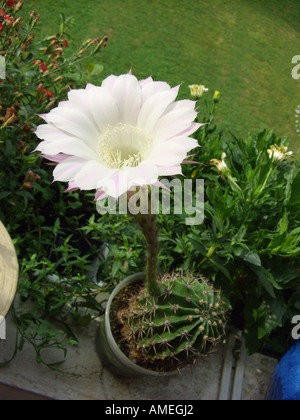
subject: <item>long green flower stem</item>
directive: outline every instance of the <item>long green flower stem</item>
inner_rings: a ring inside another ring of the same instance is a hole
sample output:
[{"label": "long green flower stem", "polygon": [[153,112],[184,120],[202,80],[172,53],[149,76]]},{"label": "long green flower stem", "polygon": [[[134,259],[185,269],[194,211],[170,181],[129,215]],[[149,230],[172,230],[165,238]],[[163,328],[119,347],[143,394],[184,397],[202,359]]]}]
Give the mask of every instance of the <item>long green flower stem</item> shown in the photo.
[{"label": "long green flower stem", "polygon": [[160,295],[161,291],[157,281],[158,259],[158,232],[156,224],[156,220],[155,215],[149,214],[137,214],[135,216],[137,221],[141,228],[146,240],[147,248],[147,259],[146,278],[147,288],[150,295],[155,296]]}]

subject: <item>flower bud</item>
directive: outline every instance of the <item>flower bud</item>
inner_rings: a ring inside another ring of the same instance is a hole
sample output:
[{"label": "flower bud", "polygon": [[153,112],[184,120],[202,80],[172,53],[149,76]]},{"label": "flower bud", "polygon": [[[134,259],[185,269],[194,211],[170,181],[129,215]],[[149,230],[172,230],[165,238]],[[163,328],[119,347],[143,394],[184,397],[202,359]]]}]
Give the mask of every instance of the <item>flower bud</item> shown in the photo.
[{"label": "flower bud", "polygon": [[59,76],[53,80],[53,83],[57,83],[64,80],[64,77],[63,76]]},{"label": "flower bud", "polygon": [[40,14],[38,14],[33,21],[32,25],[35,26],[39,20],[40,18]]},{"label": "flower bud", "polygon": [[221,95],[219,91],[216,90],[214,93],[213,100],[215,103],[218,103],[220,99],[220,95]]},{"label": "flower bud", "polygon": [[23,3],[23,0],[20,0],[16,5],[14,10],[16,14],[19,10],[20,10],[22,9],[24,1]]},{"label": "flower bud", "polygon": [[40,83],[37,87],[36,91],[38,92],[36,93],[42,93],[44,88],[44,84],[42,83]]},{"label": "flower bud", "polygon": [[23,19],[23,16],[22,16],[18,18],[13,22],[13,27],[15,27],[19,25]]},{"label": "flower bud", "polygon": [[1,129],[12,124],[16,121],[17,121],[17,118],[15,114],[14,113],[6,120],[4,119],[5,122],[4,123],[1,127]]}]

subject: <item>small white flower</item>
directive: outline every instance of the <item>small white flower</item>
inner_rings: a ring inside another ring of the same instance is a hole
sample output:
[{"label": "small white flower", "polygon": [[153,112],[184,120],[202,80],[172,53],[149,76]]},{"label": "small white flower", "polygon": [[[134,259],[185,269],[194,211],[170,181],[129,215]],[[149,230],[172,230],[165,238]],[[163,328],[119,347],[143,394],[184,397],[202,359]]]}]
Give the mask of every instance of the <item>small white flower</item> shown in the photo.
[{"label": "small white flower", "polygon": [[286,146],[282,145],[280,147],[276,145],[272,145],[267,151],[269,155],[270,158],[279,163],[283,161],[286,157],[290,156],[294,153],[291,151],[287,152],[288,148]]},{"label": "small white flower", "polygon": [[210,90],[203,85],[191,84],[193,85],[189,85],[191,96],[195,99],[199,99],[203,96],[204,92]]},{"label": "small white flower", "polygon": [[37,127],[36,134],[42,141],[37,148],[48,159],[57,163],[54,173],[54,181],[69,182],[69,191],[74,189],[89,190],[96,190],[96,199],[101,199],[108,195],[117,198],[132,187],[148,185],[159,185],[158,177],[181,174],[181,165],[190,150],[198,147],[198,142],[190,136],[202,125],[194,122],[197,115],[194,101],[182,100],[175,102],[180,87],[171,88],[166,82],[153,81],[152,77],[139,81],[131,73],[118,76],[111,75],[103,81],[101,87],[88,84],[86,89],[71,90],[68,95],[68,101],[62,102],[48,114],[40,115],[47,123]]},{"label": "small white flower", "polygon": [[224,173],[229,171],[229,169],[225,161],[226,156],[227,156],[225,152],[223,152],[221,158],[221,160],[216,159],[212,159],[210,162],[211,165],[216,166],[220,173]]}]

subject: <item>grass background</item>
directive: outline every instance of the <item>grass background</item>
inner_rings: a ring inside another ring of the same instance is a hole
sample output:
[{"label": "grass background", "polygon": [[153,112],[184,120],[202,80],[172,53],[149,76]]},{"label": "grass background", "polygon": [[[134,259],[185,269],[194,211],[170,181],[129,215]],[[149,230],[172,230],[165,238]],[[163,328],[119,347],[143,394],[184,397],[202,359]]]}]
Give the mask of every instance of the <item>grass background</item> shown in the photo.
[{"label": "grass background", "polygon": [[291,62],[293,56],[300,54],[299,42],[300,0],[130,0],[58,0],[54,2],[47,0],[25,0],[25,11],[34,10],[42,15],[40,29],[43,35],[55,33],[60,22],[59,13],[75,17],[75,22],[70,32],[73,38],[69,49],[90,37],[109,35],[108,47],[97,58],[104,65],[103,78],[110,74],[126,73],[132,67],[133,72],[139,79],[151,75],[157,80],[163,80],[175,85],[181,83],[180,98],[189,97],[188,85],[194,83],[207,85],[211,96],[215,90],[221,91],[221,100],[216,121],[222,126],[237,134],[246,135],[248,131],[274,127],[276,134],[289,137],[293,148],[300,147],[300,139],[295,129],[295,108],[300,102],[299,92],[300,80],[294,80],[290,74],[294,65]]}]

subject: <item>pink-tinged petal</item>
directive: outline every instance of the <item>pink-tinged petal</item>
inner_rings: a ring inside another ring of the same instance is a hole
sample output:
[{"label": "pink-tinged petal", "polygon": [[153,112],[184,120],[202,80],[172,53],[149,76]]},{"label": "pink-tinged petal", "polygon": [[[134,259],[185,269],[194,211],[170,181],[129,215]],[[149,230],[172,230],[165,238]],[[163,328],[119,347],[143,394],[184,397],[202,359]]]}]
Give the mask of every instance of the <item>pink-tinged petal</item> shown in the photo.
[{"label": "pink-tinged petal", "polygon": [[102,180],[98,187],[103,189],[108,195],[117,199],[127,191],[134,186],[140,186],[153,185],[158,179],[158,171],[156,166],[150,165],[140,165],[139,167],[131,168],[127,168],[119,172],[116,172],[112,177]]},{"label": "pink-tinged petal", "polygon": [[184,136],[189,136],[193,134],[202,126],[207,124],[209,123],[195,123],[193,122],[190,127],[187,128],[178,134],[179,136],[186,135]]},{"label": "pink-tinged petal", "polygon": [[69,184],[68,188],[64,191],[65,193],[75,191],[80,190],[80,189],[75,182],[71,181],[73,182],[69,182]]},{"label": "pink-tinged petal", "polygon": [[43,147],[43,153],[50,155],[56,155],[60,153],[64,153],[64,154],[77,156],[87,160],[94,159],[96,154],[82,141],[78,139],[68,139],[61,141],[49,143],[45,142],[44,141],[45,145]]},{"label": "pink-tinged petal", "polygon": [[71,102],[69,101],[63,101],[58,104],[58,108],[73,108],[73,106]]},{"label": "pink-tinged petal", "polygon": [[171,190],[165,186],[162,182],[158,181],[154,184],[152,185],[155,186],[159,188],[163,189],[171,193]]},{"label": "pink-tinged petal", "polygon": [[140,185],[138,186],[151,185],[158,181],[158,173],[157,166],[152,164],[149,164],[145,162],[144,162],[137,167],[133,168],[129,168],[125,170],[123,170],[127,172],[127,176],[130,182],[130,185]]},{"label": "pink-tinged petal", "polygon": [[163,166],[158,168],[159,177],[160,176],[168,176],[179,175],[183,175],[182,173],[182,169],[181,165],[176,165],[178,166],[171,166],[163,167]]},{"label": "pink-tinged petal", "polygon": [[145,79],[140,80],[139,83],[141,87],[142,91],[143,100],[144,102],[144,90],[146,86],[154,82],[153,81],[153,80],[151,76]]},{"label": "pink-tinged petal", "polygon": [[155,164],[161,166],[175,166],[181,163],[186,157],[188,152],[194,148],[198,147],[198,143],[196,139],[191,138],[182,136],[184,137],[175,137],[171,140],[157,145],[152,151],[145,161],[149,163]]},{"label": "pink-tinged petal", "polygon": [[86,91],[87,90],[97,87],[96,86],[90,83],[87,83],[86,87]]},{"label": "pink-tinged petal", "polygon": [[67,159],[67,158],[71,157],[70,155],[60,154],[54,156],[48,155],[42,155],[42,157],[46,159],[56,163],[60,163]]},{"label": "pink-tinged petal", "polygon": [[196,164],[203,165],[203,163],[195,161],[191,161],[186,160],[182,161],[182,164]]},{"label": "pink-tinged petal", "polygon": [[[111,178],[103,179],[101,182],[101,188],[107,195],[116,199],[120,197],[122,195],[129,189],[128,184],[125,179],[121,172],[116,172]],[[100,189],[100,184],[99,187]]]},{"label": "pink-tinged petal", "polygon": [[115,101],[119,110],[119,121],[131,124],[136,125],[139,111],[141,106],[142,97],[141,88],[139,83],[135,76],[128,74],[124,74],[115,79],[110,89],[111,94]]},{"label": "pink-tinged petal", "polygon": [[174,88],[167,91],[160,91],[152,95],[142,106],[139,114],[137,126],[143,127],[143,131],[147,133],[152,133],[153,130],[159,119],[165,112],[168,106],[176,99],[178,92],[178,88]]},{"label": "pink-tinged petal", "polygon": [[44,119],[45,122],[48,114],[37,114],[37,116],[43,119]]},{"label": "pink-tinged petal", "polygon": [[102,179],[106,179],[111,177],[116,171],[115,169],[111,169],[106,167],[102,165],[98,162],[94,160],[88,160],[82,167],[78,172],[74,178],[75,182],[82,190],[88,190],[97,189],[99,183]]},{"label": "pink-tinged petal", "polygon": [[100,190],[96,190],[98,191],[96,192],[94,201],[97,201],[102,200],[106,198],[107,198],[107,194],[101,189],[98,189]]},{"label": "pink-tinged petal", "polygon": [[105,79],[103,81],[101,85],[101,86],[109,91],[111,91],[115,81],[116,81],[117,77],[118,76],[112,75],[109,76]]},{"label": "pink-tinged petal", "polygon": [[147,78],[147,79],[140,81],[140,85],[142,89],[142,102],[143,104],[150,98],[155,94],[156,94],[163,91],[170,91],[171,89],[170,85],[165,82],[153,81],[152,77]]},{"label": "pink-tinged petal", "polygon": [[86,164],[86,160],[82,159],[78,157],[73,157],[73,156],[69,158],[58,164],[54,170],[53,174],[54,176],[54,181],[68,182],[73,181],[74,181],[76,176],[82,167]]},{"label": "pink-tinged petal", "polygon": [[38,126],[35,132],[38,138],[39,138],[48,142],[55,142],[68,139],[75,139],[79,139],[65,132],[60,130],[53,125],[51,124],[43,124]]},{"label": "pink-tinged petal", "polygon": [[184,100],[170,104],[165,113],[158,121],[153,131],[153,136],[155,140],[155,143],[161,142],[178,135],[188,127],[191,128],[191,122],[195,120],[197,113],[194,108],[194,101]]},{"label": "pink-tinged petal", "polygon": [[90,119],[81,111],[75,108],[55,108],[47,115],[46,120],[47,122],[52,124],[60,130],[62,130],[70,135],[78,138],[84,141],[87,145],[93,149],[96,147],[97,142],[99,134],[96,128],[91,119]]}]

